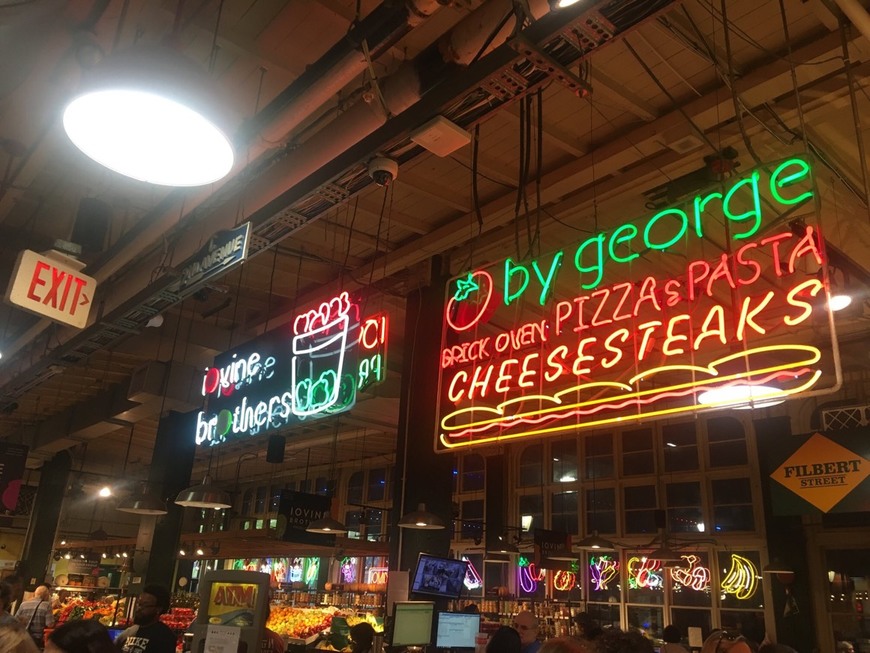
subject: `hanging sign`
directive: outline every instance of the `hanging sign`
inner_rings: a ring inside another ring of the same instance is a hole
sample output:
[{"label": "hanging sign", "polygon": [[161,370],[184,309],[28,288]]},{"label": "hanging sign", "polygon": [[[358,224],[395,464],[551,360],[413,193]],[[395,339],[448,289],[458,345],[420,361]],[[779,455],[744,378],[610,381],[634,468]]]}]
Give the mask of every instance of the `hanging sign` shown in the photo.
[{"label": "hanging sign", "polygon": [[251,223],[247,222],[233,229],[220,231],[214,234],[204,246],[181,265],[179,280],[170,288],[177,292],[191,286],[212,278],[225,272],[238,263],[242,262],[247,256],[250,237]]},{"label": "hanging sign", "polygon": [[382,313],[360,318],[360,307],[345,291],[310,310],[298,314],[292,325],[274,330],[216,358],[213,366],[205,369],[200,390],[208,406],[197,414],[196,444],[211,446],[242,437],[257,435],[303,421],[344,412],[353,407],[358,393],[383,380],[386,373],[387,316]]},{"label": "hanging sign", "polygon": [[6,293],[6,301],[30,312],[80,329],[86,326],[97,284],[95,279],[80,272],[84,264],[59,252],[53,251],[43,254],[24,249],[18,256]]},{"label": "hanging sign", "polygon": [[570,571],[577,557],[571,550],[571,538],[568,533],[560,531],[540,529],[535,529],[533,535],[535,559],[535,563],[540,569],[566,570]]},{"label": "hanging sign", "polygon": [[286,541],[332,546],[335,542],[335,535],[323,533],[310,533],[306,531],[310,523],[320,519],[329,517],[331,513],[331,498],[323,495],[312,494],[282,489],[279,502],[278,514],[286,519],[286,527],[281,538]]},{"label": "hanging sign", "polygon": [[[798,440],[800,446],[790,455],[769,475],[777,484],[803,501],[781,501],[777,495],[773,495],[775,513],[780,514],[798,514],[808,511],[801,506],[809,504],[821,512],[860,511],[870,509],[870,484],[866,481],[870,473],[870,461],[863,455],[819,433]],[[860,445],[855,448],[867,452],[866,436],[857,438],[853,435],[847,439],[843,436],[842,441]],[[838,510],[834,509],[850,494],[855,498]]]},{"label": "hanging sign", "polygon": [[508,259],[462,273],[448,283],[441,351],[436,451],[497,441],[562,433],[629,420],[653,419],[706,408],[733,405],[735,400],[704,395],[706,391],[740,390],[751,393],[755,405],[786,398],[831,392],[839,387],[841,376],[828,299],[824,245],[819,229],[810,162],[796,157],[743,174],[638,221],[607,220],[614,228],[592,233],[578,244],[529,260]]}]

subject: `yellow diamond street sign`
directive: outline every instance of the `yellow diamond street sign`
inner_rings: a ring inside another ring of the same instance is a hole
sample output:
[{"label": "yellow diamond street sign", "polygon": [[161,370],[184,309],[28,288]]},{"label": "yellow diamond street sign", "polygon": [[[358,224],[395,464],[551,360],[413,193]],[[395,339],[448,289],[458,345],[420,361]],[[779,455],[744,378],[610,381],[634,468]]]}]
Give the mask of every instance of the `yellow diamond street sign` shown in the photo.
[{"label": "yellow diamond street sign", "polygon": [[798,496],[822,511],[826,513],[861,484],[870,472],[870,462],[863,457],[820,434],[816,433],[778,468],[770,475],[773,479]]}]

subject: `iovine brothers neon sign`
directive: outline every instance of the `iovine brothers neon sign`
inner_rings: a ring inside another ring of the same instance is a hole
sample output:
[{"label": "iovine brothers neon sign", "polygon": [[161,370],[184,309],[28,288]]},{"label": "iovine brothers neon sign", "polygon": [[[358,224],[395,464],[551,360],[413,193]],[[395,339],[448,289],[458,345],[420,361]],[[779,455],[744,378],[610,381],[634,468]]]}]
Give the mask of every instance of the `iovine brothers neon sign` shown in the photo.
[{"label": "iovine brothers neon sign", "polygon": [[287,328],[280,328],[216,358],[214,366],[206,369],[202,381],[202,395],[207,399],[207,409],[199,412],[196,427],[196,444],[219,444],[230,439],[278,429],[299,421],[344,412],[354,405],[357,393],[383,380],[386,370],[385,360],[388,329],[387,318],[383,313],[360,319],[358,305],[352,302],[346,291],[329,301],[296,317],[290,335]]},{"label": "iovine brothers neon sign", "polygon": [[440,360],[438,450],[677,414],[723,404],[699,403],[700,392],[738,385],[758,388],[755,400],[830,392],[839,386],[840,372],[827,298],[823,242],[819,233],[810,163],[801,158],[793,158],[723,182],[719,187],[640,221],[623,223],[611,231],[595,233],[577,246],[521,264],[511,259],[463,274],[449,283]]}]

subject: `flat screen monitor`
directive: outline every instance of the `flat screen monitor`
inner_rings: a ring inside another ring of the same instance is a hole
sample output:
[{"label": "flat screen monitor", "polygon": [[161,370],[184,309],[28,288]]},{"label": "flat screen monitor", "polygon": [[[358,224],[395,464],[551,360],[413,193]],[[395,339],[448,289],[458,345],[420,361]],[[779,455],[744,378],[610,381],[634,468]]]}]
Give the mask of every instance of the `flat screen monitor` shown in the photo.
[{"label": "flat screen monitor", "polygon": [[432,626],[434,614],[434,602],[426,601],[407,601],[394,604],[392,646],[425,646],[431,644],[432,634]]},{"label": "flat screen monitor", "polygon": [[436,647],[441,648],[458,649],[465,648],[470,649],[475,647],[475,639],[480,629],[480,614],[440,612],[438,616],[436,636]]},{"label": "flat screen monitor", "polygon": [[468,561],[447,558],[443,558],[421,553],[411,583],[411,592],[415,594],[457,599],[459,598],[462,590],[468,566]]}]

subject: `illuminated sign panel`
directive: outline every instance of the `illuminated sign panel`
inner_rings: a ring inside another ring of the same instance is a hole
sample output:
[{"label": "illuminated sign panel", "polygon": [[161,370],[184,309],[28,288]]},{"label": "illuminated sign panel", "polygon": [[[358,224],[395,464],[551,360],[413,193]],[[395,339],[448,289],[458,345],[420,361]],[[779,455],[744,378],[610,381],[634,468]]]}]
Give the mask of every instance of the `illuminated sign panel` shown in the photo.
[{"label": "illuminated sign panel", "polygon": [[216,445],[235,438],[260,434],[307,420],[347,411],[354,405],[357,393],[383,380],[386,373],[387,316],[382,314],[360,318],[358,305],[352,301],[347,291],[298,315],[290,326],[277,329],[217,357],[213,366],[204,371],[201,390],[207,408],[197,413],[196,444]]},{"label": "illuminated sign panel", "polygon": [[704,391],[748,387],[756,406],[791,396],[833,392],[840,383],[839,362],[829,309],[824,248],[819,228],[810,163],[795,157],[730,179],[678,206],[667,208],[641,220],[619,224],[610,231],[594,232],[580,243],[523,263],[512,259],[463,273],[448,283],[440,361],[437,450],[564,432],[630,420],[648,419],[735,403],[733,399],[704,399]]}]

